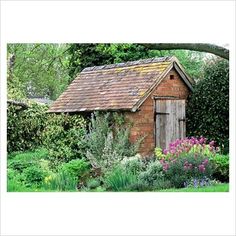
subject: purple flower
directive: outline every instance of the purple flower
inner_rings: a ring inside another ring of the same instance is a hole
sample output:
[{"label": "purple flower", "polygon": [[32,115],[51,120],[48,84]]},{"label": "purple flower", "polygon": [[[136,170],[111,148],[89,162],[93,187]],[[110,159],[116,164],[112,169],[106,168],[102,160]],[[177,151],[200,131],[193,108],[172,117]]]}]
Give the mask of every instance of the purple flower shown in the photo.
[{"label": "purple flower", "polygon": [[195,188],[197,188],[198,184],[198,183],[197,179],[194,179],[193,183]]},{"label": "purple flower", "polygon": [[200,186],[203,187],[205,183],[206,182],[202,179],[200,182]]}]

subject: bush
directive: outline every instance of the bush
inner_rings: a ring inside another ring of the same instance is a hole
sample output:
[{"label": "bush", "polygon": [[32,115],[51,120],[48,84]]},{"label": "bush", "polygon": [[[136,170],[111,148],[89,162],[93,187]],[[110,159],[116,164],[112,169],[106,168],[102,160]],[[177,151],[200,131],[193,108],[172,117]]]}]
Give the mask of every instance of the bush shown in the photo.
[{"label": "bush", "polygon": [[87,152],[86,155],[87,159],[89,160],[93,167],[97,168],[101,168],[103,173],[110,169],[116,165],[122,160],[124,156],[132,156],[136,154],[141,141],[137,141],[134,145],[129,142],[129,127],[124,126],[124,118],[122,115],[115,113],[108,113],[102,114],[96,113],[91,116],[91,122],[89,126],[89,131],[86,137]]},{"label": "bush", "polygon": [[47,106],[31,103],[33,104],[29,104],[29,108],[23,110],[18,107],[13,105],[9,105],[7,111],[7,149],[8,153],[19,151],[24,151],[30,149],[34,149],[42,144],[42,132],[45,128],[47,119],[46,114]]},{"label": "bush", "polygon": [[90,189],[94,189],[98,188],[101,184],[101,183],[100,179],[96,178],[92,178],[88,180],[86,184],[87,188]]},{"label": "bush", "polygon": [[213,178],[214,178],[222,182],[229,182],[229,155],[223,155],[217,154],[216,156],[210,159],[213,165]]},{"label": "bush", "polygon": [[187,134],[190,136],[198,136],[202,135],[208,138],[208,139],[215,140],[225,154],[229,152],[229,65],[228,61],[219,59],[213,63],[209,63],[205,66],[204,71],[204,79],[201,80],[195,85],[194,90],[189,100],[186,112],[187,118]]},{"label": "bush", "polygon": [[76,177],[78,179],[79,179],[89,172],[90,166],[88,162],[83,159],[76,159],[62,165],[61,168],[63,171],[64,172],[71,176]]},{"label": "bush", "polygon": [[11,168],[21,173],[23,170],[27,168],[33,166],[31,165],[36,165],[42,161],[45,157],[46,159],[48,154],[47,150],[43,149],[36,149],[38,150],[27,152],[22,153],[20,152],[14,153],[10,155],[8,155],[8,168]]},{"label": "bush", "polygon": [[121,166],[118,166],[116,167],[107,173],[106,174],[104,178],[104,182],[108,189],[114,191],[129,191],[129,187],[133,184],[137,182],[137,178],[136,177],[133,173],[125,171]]},{"label": "bush", "polygon": [[180,156],[182,157],[174,158],[175,159],[170,158],[169,160],[161,160],[165,176],[166,179],[170,181],[173,187],[179,188],[184,187],[184,184],[193,178],[201,179],[205,177],[210,178],[211,178],[212,172],[212,166],[210,162],[208,157],[202,154],[196,153],[187,153],[187,154]]},{"label": "bush", "polygon": [[61,115],[50,114],[48,117],[47,127],[45,129],[43,133],[44,145],[49,151],[48,159],[51,161],[52,167],[56,167],[64,162],[68,162],[73,159],[82,158],[85,151],[85,146],[84,139],[86,131],[86,123],[84,119],[78,115],[59,114]]},{"label": "bush", "polygon": [[136,156],[132,157],[128,157],[122,158],[124,159],[120,162],[123,167],[126,170],[124,171],[130,172],[136,175],[137,175],[142,171],[144,171],[146,167],[145,163],[142,159],[141,155],[137,154]]},{"label": "bush", "polygon": [[47,173],[42,170],[39,166],[30,166],[23,170],[22,174],[24,178],[24,182],[25,182],[27,186],[34,185],[40,185],[43,181]]},{"label": "bush", "polygon": [[150,190],[154,188],[158,189],[158,182],[161,181],[159,182],[163,181],[163,177],[164,177],[162,164],[158,161],[150,161],[147,166],[145,171],[141,172],[138,177],[139,181],[140,181],[148,185]]}]

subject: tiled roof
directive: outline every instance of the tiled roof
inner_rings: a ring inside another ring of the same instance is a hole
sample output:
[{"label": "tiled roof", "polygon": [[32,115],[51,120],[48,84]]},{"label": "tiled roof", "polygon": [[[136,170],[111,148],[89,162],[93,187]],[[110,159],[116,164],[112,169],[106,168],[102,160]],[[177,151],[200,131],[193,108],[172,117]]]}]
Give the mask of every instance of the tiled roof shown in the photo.
[{"label": "tiled roof", "polygon": [[144,99],[150,90],[163,76],[171,68],[173,63],[176,59],[173,57],[164,57],[160,58],[155,58],[147,59],[131,62],[121,63],[109,65],[91,67],[85,68],[69,86],[65,92],[54,102],[48,112],[76,112],[102,110],[131,110],[143,99]]}]

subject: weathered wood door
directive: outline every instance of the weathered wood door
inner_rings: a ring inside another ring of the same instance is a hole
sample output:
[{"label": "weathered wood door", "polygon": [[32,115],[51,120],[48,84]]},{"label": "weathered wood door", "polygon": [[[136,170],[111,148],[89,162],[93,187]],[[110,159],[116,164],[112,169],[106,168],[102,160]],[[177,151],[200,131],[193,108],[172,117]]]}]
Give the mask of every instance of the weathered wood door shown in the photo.
[{"label": "weathered wood door", "polygon": [[155,131],[156,137],[156,145],[157,147],[161,147],[163,149],[168,148],[170,143],[180,138],[184,138],[186,134],[185,112],[185,100],[179,100],[169,99],[171,100],[159,99],[161,100],[156,100],[156,133]]}]

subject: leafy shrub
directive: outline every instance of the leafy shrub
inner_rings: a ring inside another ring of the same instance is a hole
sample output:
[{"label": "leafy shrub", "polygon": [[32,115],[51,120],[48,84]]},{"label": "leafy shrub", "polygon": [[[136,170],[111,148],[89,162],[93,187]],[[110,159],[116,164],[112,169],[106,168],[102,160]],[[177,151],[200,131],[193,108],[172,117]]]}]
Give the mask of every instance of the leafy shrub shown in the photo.
[{"label": "leafy shrub", "polygon": [[189,100],[186,113],[187,113],[187,132],[189,136],[198,136],[203,135],[209,139],[215,140],[220,147],[224,153],[228,153],[229,149],[229,64],[227,60],[219,59],[213,63],[209,63],[205,65],[204,72],[204,79],[201,80],[195,85],[194,90]]},{"label": "leafy shrub", "polygon": [[27,168],[23,170],[22,175],[24,176],[24,180],[27,185],[34,185],[34,184],[38,185],[42,183],[47,173],[46,173],[38,166],[34,165],[34,166],[27,167]]},{"label": "leafy shrub", "polygon": [[89,168],[90,166],[88,162],[86,160],[82,159],[75,159],[77,160],[72,160],[69,162],[62,165],[61,168],[63,171],[64,172],[71,176],[78,178],[78,179],[82,177],[87,173],[89,172]]},{"label": "leafy shrub", "polygon": [[138,177],[138,178],[141,182],[146,183],[149,187],[151,190],[153,187],[157,188],[159,180],[160,181],[162,181],[163,177],[164,177],[162,164],[158,161],[150,161],[147,166],[145,171],[141,172]]},{"label": "leafy shrub", "polygon": [[125,171],[123,167],[118,166],[116,167],[107,173],[106,174],[104,180],[104,182],[108,189],[112,190],[113,191],[129,191],[129,188],[132,184],[137,182],[137,178],[136,177],[133,173]]},{"label": "leafy shrub", "polygon": [[213,165],[213,178],[214,178],[222,182],[229,182],[229,155],[223,155],[217,154],[216,156],[210,159]]},{"label": "leafy shrub", "polygon": [[48,117],[47,127],[45,129],[43,133],[44,145],[49,151],[48,157],[51,162],[53,168],[59,165],[63,162],[67,162],[73,159],[77,159],[82,157],[85,150],[84,138],[86,131],[85,127],[86,123],[84,119],[78,115],[59,114],[61,115],[50,114]]},{"label": "leafy shrub", "polygon": [[27,152],[19,152],[8,155],[8,168],[11,168],[17,171],[21,172],[25,169],[32,166],[33,165],[37,165],[45,158],[47,158],[47,154],[48,154],[47,150],[43,149],[36,149],[38,150]]},{"label": "leafy shrub", "polygon": [[94,189],[98,188],[101,184],[101,183],[100,179],[96,178],[92,178],[88,180],[86,184],[88,189]]},{"label": "leafy shrub", "polygon": [[169,189],[173,186],[170,180],[164,178],[166,177],[163,177],[163,178],[161,178],[157,181],[155,183],[153,187],[154,190],[156,190]]},{"label": "leafy shrub", "polygon": [[136,175],[138,174],[146,168],[145,163],[142,159],[141,155],[139,154],[138,154],[133,157],[128,157],[122,158],[124,159],[120,162],[123,167],[126,170],[124,171],[130,172]]},{"label": "leafy shrub", "polygon": [[89,131],[86,137],[87,151],[86,156],[88,160],[89,160],[93,167],[97,168],[101,168],[104,173],[106,170],[111,168],[116,165],[122,160],[124,156],[132,156],[136,154],[141,141],[137,141],[134,145],[129,142],[129,127],[124,126],[124,119],[122,115],[114,113],[115,114],[108,113],[102,114],[96,113],[91,116],[91,122],[89,126]]},{"label": "leafy shrub", "polygon": [[28,167],[30,167],[34,162],[35,161],[30,161],[22,159],[23,160],[17,159],[16,160],[12,160],[8,162],[8,164],[9,162],[8,167],[18,171],[21,172]]},{"label": "leafy shrub", "polygon": [[184,183],[193,178],[201,179],[204,177],[211,178],[212,172],[212,166],[210,162],[208,157],[202,154],[198,153],[187,153],[187,154],[180,156],[182,157],[166,160],[161,160],[165,176],[166,179],[170,181],[173,186],[174,187],[179,188],[184,187]]},{"label": "leafy shrub", "polygon": [[9,153],[16,151],[24,151],[30,149],[34,149],[42,144],[42,132],[45,128],[47,119],[46,114],[47,106],[41,105],[35,103],[31,103],[33,104],[29,104],[29,108],[23,110],[18,107],[13,105],[9,105],[7,111],[7,149]]},{"label": "leafy shrub", "polygon": [[62,171],[64,170],[60,171],[56,174],[45,177],[44,181],[44,185],[43,185],[46,190],[61,191],[77,191],[77,186],[78,182],[76,177],[70,175],[64,171]]}]

